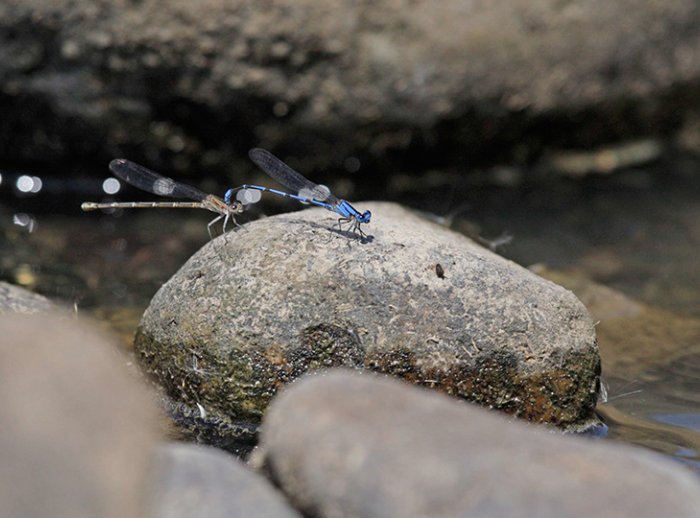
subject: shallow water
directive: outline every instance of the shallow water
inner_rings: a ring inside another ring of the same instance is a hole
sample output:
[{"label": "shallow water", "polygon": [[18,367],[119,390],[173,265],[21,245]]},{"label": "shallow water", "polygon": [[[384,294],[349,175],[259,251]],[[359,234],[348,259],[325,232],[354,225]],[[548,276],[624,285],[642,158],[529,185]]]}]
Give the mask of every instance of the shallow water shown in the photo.
[{"label": "shallow water", "polygon": [[[700,240],[700,161],[687,157],[641,170],[622,171],[610,176],[524,182],[512,171],[505,176],[493,171],[467,177],[459,171],[428,172],[419,178],[395,176],[379,198],[402,202],[459,231],[504,244],[497,251],[523,265],[543,264],[569,279],[591,280],[628,296],[621,301],[606,291],[591,298],[574,280],[570,284],[600,322],[598,330],[608,402],[599,404],[599,412],[608,425],[607,437],[657,450],[700,472],[700,270],[697,265]],[[96,318],[118,334],[127,349],[136,326],[153,293],[208,239],[206,228],[210,215],[202,211],[134,211],[116,216],[78,212],[80,196],[64,196],[64,214],[57,214],[41,196],[20,198],[2,190],[4,204],[0,210],[0,278],[24,286]],[[381,214],[369,226],[381,224]]]}]

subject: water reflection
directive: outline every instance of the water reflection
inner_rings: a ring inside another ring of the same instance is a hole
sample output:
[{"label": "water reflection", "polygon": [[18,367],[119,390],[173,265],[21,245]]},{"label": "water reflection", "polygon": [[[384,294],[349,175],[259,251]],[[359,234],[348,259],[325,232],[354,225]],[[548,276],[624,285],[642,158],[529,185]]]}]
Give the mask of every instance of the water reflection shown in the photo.
[{"label": "water reflection", "polygon": [[37,176],[21,175],[16,179],[15,187],[19,193],[28,194],[36,194],[40,192],[43,186],[43,181]]},{"label": "water reflection", "polygon": [[102,184],[102,189],[106,194],[111,195],[118,193],[121,189],[121,183],[116,179],[111,177],[104,180]]},{"label": "water reflection", "polygon": [[29,233],[32,233],[36,228],[36,218],[30,214],[24,213],[15,213],[12,218],[13,224],[25,230]]},{"label": "water reflection", "polygon": [[105,323],[122,338],[124,347],[129,347],[141,315],[155,292],[197,249],[209,241],[206,230],[207,214],[196,215],[180,213],[181,218],[170,211],[160,213],[145,211],[139,214],[131,213],[117,219],[108,214],[96,217],[81,215],[34,214],[29,221],[20,215],[19,220],[34,225],[31,234],[26,228],[15,223],[15,215],[6,213],[0,208],[0,279],[24,286],[64,306],[77,308],[78,312],[93,315]]},{"label": "water reflection", "polygon": [[[697,373],[700,357],[700,353],[686,354],[647,366],[640,373],[640,378],[631,383],[620,380],[615,381],[619,395],[616,399],[610,398],[610,404],[599,406],[599,410],[609,425],[609,436],[648,447],[667,454],[700,472],[700,379]],[[631,384],[636,388],[632,391],[626,390]],[[694,348],[700,350],[700,340]]]}]

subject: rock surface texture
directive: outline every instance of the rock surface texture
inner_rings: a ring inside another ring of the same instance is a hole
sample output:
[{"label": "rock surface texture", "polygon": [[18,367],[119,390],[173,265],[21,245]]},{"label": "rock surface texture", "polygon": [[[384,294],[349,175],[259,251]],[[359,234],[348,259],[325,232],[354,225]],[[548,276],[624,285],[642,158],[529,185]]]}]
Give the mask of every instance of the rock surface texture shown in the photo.
[{"label": "rock surface texture", "polygon": [[0,158],[51,162],[91,155],[107,158],[127,153],[134,158],[147,157],[154,167],[217,166],[224,169],[253,145],[297,151],[312,165],[341,167],[348,157],[357,156],[363,164],[385,151],[400,150],[441,150],[436,156],[445,158],[530,156],[543,146],[599,144],[643,134],[656,134],[677,124],[687,109],[699,106],[694,87],[700,76],[700,10],[693,0],[626,0],[577,3],[540,0],[525,2],[394,0],[358,3],[286,0],[269,3],[210,0],[194,3],[181,0],[125,2],[82,0],[4,0],[0,6],[0,139]]},{"label": "rock surface texture", "polygon": [[700,481],[683,467],[657,454],[619,444],[599,442],[577,437],[563,436],[494,415],[472,405],[460,404],[443,396],[375,376],[335,372],[298,381],[273,402],[264,421],[261,443],[266,468],[292,502],[310,516],[327,517],[504,517],[547,516],[586,517],[595,516],[639,518],[660,516],[695,517],[700,506]]},{"label": "rock surface texture", "polygon": [[600,363],[593,325],[584,307],[572,293],[485,249],[461,235],[424,220],[396,205],[385,203],[357,203],[356,207],[373,211],[372,223],[364,227],[371,237],[365,240],[331,230],[335,221],[328,211],[313,209],[258,220],[213,241],[193,256],[155,295],[140,324],[135,341],[138,358],[175,401],[199,408],[205,415],[229,418],[245,427],[259,421],[270,399],[281,386],[308,371],[335,366],[374,370],[391,375],[530,420],[571,428],[588,425],[596,402]]},{"label": "rock surface texture", "polygon": [[36,313],[47,312],[56,308],[49,300],[42,296],[29,291],[21,287],[6,282],[0,281],[0,314],[13,313],[31,314]]}]

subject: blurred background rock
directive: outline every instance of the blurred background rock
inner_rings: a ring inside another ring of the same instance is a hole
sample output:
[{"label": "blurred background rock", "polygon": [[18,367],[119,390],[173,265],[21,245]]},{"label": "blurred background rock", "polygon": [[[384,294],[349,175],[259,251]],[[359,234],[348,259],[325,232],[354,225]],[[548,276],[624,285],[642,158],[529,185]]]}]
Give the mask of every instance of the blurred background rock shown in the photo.
[{"label": "blurred background rock", "polygon": [[[7,0],[0,7],[0,163],[39,167],[99,166],[115,156],[126,156],[166,170],[217,173],[240,177],[248,148],[258,145],[295,158],[294,165],[307,172],[322,168],[365,175],[394,165],[409,169],[454,166],[465,172],[476,164],[542,164],[574,173],[610,169],[625,163],[658,157],[660,144],[681,135],[685,145],[697,146],[698,80],[700,76],[700,7],[692,0],[560,2],[547,0],[529,2],[445,1],[326,2],[285,0],[273,2],[207,1]],[[561,150],[594,148],[622,144],[626,145],[622,159],[611,153],[572,162],[561,157]],[[643,141],[630,151],[629,142]]]}]

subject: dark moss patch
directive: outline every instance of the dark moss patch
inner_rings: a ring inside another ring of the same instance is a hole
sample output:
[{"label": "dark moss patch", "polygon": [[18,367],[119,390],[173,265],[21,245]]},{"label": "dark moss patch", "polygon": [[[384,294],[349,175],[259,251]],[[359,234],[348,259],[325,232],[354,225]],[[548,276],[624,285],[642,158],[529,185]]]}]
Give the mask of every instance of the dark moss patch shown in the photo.
[{"label": "dark moss patch", "polygon": [[350,327],[343,327],[333,324],[320,324],[313,326],[309,326],[301,331],[299,345],[289,351],[288,359],[295,377],[312,370],[335,367],[359,368],[363,366],[365,354],[362,344],[357,334]]}]

